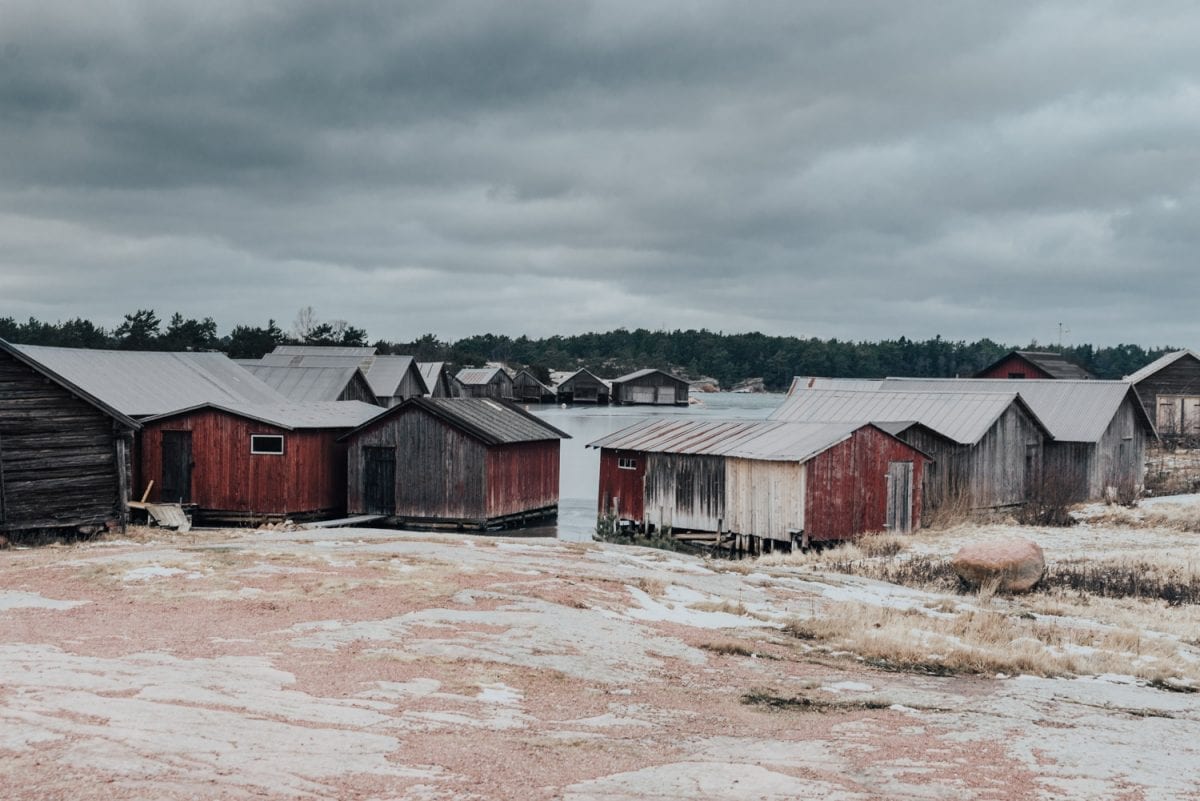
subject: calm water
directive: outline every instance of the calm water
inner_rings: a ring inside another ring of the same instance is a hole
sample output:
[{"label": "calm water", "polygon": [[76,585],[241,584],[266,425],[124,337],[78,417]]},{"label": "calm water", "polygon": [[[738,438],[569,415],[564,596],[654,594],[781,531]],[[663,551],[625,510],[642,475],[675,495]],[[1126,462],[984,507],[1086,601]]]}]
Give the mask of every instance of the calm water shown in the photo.
[{"label": "calm water", "polygon": [[562,442],[559,515],[556,526],[527,529],[520,533],[532,536],[555,536],[563,540],[590,541],[595,528],[599,477],[599,450],[585,447],[588,443],[626,427],[654,417],[764,419],[782,402],[783,394],[765,394],[711,393],[694,395],[703,404],[684,407],[654,407],[640,406],[592,407],[584,405],[568,407],[530,405],[529,410],[573,437]]}]

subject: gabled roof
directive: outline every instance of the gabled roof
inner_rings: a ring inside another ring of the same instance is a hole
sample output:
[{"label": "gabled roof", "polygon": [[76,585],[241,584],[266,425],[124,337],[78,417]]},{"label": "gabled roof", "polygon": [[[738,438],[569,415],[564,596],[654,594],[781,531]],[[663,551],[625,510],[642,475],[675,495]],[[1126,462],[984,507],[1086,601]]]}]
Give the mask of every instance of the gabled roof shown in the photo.
[{"label": "gabled roof", "polygon": [[80,389],[129,417],[156,415],[205,402],[233,404],[286,404],[287,399],[222,353],[196,352],[155,352],[99,350],[18,345],[13,347]]},{"label": "gabled roof", "polygon": [[537,386],[547,394],[555,395],[555,390],[546,384],[542,382],[527,370],[521,370],[512,378],[515,385],[519,379],[523,381]]},{"label": "gabled roof", "polygon": [[678,377],[659,369],[653,368],[645,368],[627,374],[611,380],[611,384],[618,384],[643,378],[657,373],[665,376],[674,381],[686,384],[687,380]]},{"label": "gabled roof", "polygon": [[496,378],[501,375],[507,377],[507,374],[499,367],[465,368],[460,370],[455,377],[457,381],[464,385],[483,385],[490,384]]},{"label": "gabled roof", "polygon": [[[889,378],[882,382],[885,390],[916,392],[941,392],[952,390],[970,393],[1010,393],[1016,390],[1057,441],[1095,443],[1101,439],[1124,401],[1133,393],[1132,385],[1123,381],[1043,379],[1028,379],[1018,382],[989,379],[931,379]],[[1148,432],[1154,433],[1154,427],[1137,398],[1133,395],[1137,415]]]},{"label": "gabled roof", "polygon": [[125,427],[136,430],[142,427],[139,423],[105,401],[61,375],[22,350],[19,346],[15,346],[0,338],[0,351],[8,354],[17,361],[23,364],[87,403],[108,415]]},{"label": "gabled roof", "polygon": [[432,394],[437,383],[438,383],[445,371],[445,362],[417,362],[418,371],[419,371],[427,393]]},{"label": "gabled roof", "polygon": [[977,373],[975,377],[981,377],[1014,356],[1022,359],[1054,379],[1075,379],[1084,380],[1092,378],[1091,374],[1080,366],[1066,360],[1060,353],[1054,352],[1028,351],[1014,350],[1004,356]]},{"label": "gabled roof", "polygon": [[380,407],[358,401],[326,401],[309,403],[255,404],[227,404],[207,402],[146,418],[147,423],[189,414],[206,409],[212,409],[264,423],[287,430],[310,429],[343,429],[356,427],[381,413]]},{"label": "gabled roof", "polygon": [[498,445],[572,438],[567,434],[508,401],[485,398],[423,398],[410,398],[380,414],[342,437],[347,439],[396,415],[418,411],[429,414],[461,430],[488,445]]},{"label": "gabled roof", "polygon": [[557,385],[560,389],[566,386],[580,377],[585,376],[606,387],[611,387],[611,382],[597,376],[587,368],[581,368],[571,373],[563,378]]},{"label": "gabled roof", "polygon": [[1010,386],[1007,393],[982,393],[939,391],[844,390],[815,388],[793,394],[770,416],[771,420],[789,421],[854,422],[876,421],[889,422],[916,422],[960,444],[974,445],[982,439],[1001,416],[1014,404],[1018,405],[1045,431],[1045,426]]},{"label": "gabled roof", "polygon": [[590,443],[588,447],[655,453],[722,456],[767,461],[787,461],[804,462],[852,436],[854,432],[871,424],[862,421],[842,422],[796,422],[660,418],[644,421]]},{"label": "gabled roof", "polygon": [[373,347],[298,345],[277,345],[271,353],[295,356],[332,356],[353,357],[360,361],[375,355],[377,349]]},{"label": "gabled roof", "polygon": [[[379,397],[393,397],[397,395],[397,391],[406,374],[411,370],[415,370],[415,362],[412,356],[402,355],[375,356],[366,375],[367,379],[374,393]],[[418,369],[416,374],[420,379],[420,373]]]},{"label": "gabled roof", "polygon": [[1188,349],[1168,353],[1148,364],[1132,374],[1125,377],[1125,381],[1136,385],[1165,368],[1185,357],[1189,357],[1200,362],[1200,356]]},{"label": "gabled roof", "polygon": [[341,367],[279,367],[253,363],[239,363],[248,371],[291,401],[301,402],[337,401],[349,385],[361,380],[363,388],[369,391],[366,380],[357,366]]}]

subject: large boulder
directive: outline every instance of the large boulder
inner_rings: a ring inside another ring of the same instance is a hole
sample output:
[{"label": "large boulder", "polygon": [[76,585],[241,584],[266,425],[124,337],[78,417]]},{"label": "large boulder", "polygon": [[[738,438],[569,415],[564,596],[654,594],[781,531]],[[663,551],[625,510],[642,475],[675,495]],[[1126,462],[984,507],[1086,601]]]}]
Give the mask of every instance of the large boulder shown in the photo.
[{"label": "large boulder", "polygon": [[1034,587],[1044,574],[1045,566],[1044,554],[1040,546],[1029,540],[1017,537],[969,544],[960,549],[952,559],[951,566],[958,576],[969,585],[978,587],[994,581],[998,581],[997,590],[1008,592],[1024,592]]}]

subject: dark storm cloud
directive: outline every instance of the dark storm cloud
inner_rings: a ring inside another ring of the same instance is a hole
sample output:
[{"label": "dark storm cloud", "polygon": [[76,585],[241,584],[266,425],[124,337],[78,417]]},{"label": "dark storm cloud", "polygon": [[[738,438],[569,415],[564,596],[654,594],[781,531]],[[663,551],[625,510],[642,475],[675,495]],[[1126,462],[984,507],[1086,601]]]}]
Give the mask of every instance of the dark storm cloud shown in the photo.
[{"label": "dark storm cloud", "polygon": [[118,3],[89,12],[4,1],[0,41],[0,314],[93,317],[109,323],[137,305],[216,316],[223,326],[275,317],[287,322],[301,305],[364,325],[374,337],[404,338],[430,329],[447,337],[485,330],[538,334],[617,326],[691,326],[839,337],[932,336],[1050,340],[1063,320],[1080,341],[1196,344],[1191,298],[1196,296],[1200,157],[1200,13],[1181,3],[1136,8],[1096,3],[545,3]]}]

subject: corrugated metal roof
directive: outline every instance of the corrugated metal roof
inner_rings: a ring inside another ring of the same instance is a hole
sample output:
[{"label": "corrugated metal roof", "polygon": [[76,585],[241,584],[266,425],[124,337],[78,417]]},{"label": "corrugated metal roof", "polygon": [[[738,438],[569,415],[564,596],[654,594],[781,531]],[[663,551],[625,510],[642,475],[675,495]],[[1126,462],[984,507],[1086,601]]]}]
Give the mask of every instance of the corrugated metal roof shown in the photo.
[{"label": "corrugated metal roof", "polygon": [[996,421],[1019,397],[1010,385],[1008,391],[991,393],[932,391],[849,390],[812,388],[792,395],[770,416],[771,420],[827,422],[914,421],[958,443],[974,444],[982,438]]},{"label": "corrugated metal roof", "polygon": [[182,353],[96,350],[19,345],[14,347],[111,407],[131,417],[155,415],[206,402],[237,404],[286,404],[287,399],[221,353]]},{"label": "corrugated metal roof", "polygon": [[489,368],[465,368],[460,370],[455,377],[459,382],[465,385],[485,385],[490,383],[499,374],[503,373],[502,369],[498,367],[493,367]]},{"label": "corrugated metal roof", "polygon": [[[943,392],[949,389],[969,393],[1007,394],[1015,390],[1047,428],[1055,440],[1067,442],[1099,442],[1124,400],[1132,391],[1132,385],[1123,381],[1051,379],[1027,379],[1018,381],[998,379],[931,379],[889,378],[884,381],[884,389],[909,392]],[[1154,428],[1142,410],[1138,416],[1151,433]],[[1142,408],[1140,403],[1134,402],[1137,409]]]},{"label": "corrugated metal roof", "polygon": [[16,360],[60,386],[72,394],[107,414],[126,427],[137,430],[141,427],[139,423],[123,412],[57,372],[17,346],[0,339],[0,350],[9,354]]},{"label": "corrugated metal roof", "polygon": [[865,379],[831,378],[812,376],[795,376],[789,388],[787,395],[792,395],[800,390],[815,388],[832,388],[850,390],[875,390],[881,388],[883,379]]},{"label": "corrugated metal roof", "polygon": [[241,365],[258,378],[293,402],[305,402],[336,401],[358,374],[358,367],[277,367],[259,363]]},{"label": "corrugated metal roof", "polygon": [[1176,362],[1183,357],[1188,356],[1200,362],[1200,356],[1188,349],[1168,353],[1123,379],[1132,384],[1137,384]]},{"label": "corrugated metal roof", "polygon": [[590,443],[588,447],[659,453],[723,456],[768,461],[806,461],[849,437],[868,422],[835,422],[732,421],[661,418],[639,423]]},{"label": "corrugated metal roof", "polygon": [[238,404],[204,403],[147,418],[145,422],[174,417],[204,409],[215,409],[289,430],[306,429],[339,429],[356,428],[384,411],[379,407],[359,401],[325,401],[309,403],[255,404]]},{"label": "corrugated metal roof", "polygon": [[395,397],[404,377],[414,364],[413,357],[405,355],[388,355],[386,356],[376,356],[366,374],[367,379],[377,397]]},{"label": "corrugated metal roof", "polygon": [[299,345],[277,345],[272,354],[279,354],[309,356],[332,356],[353,357],[360,361],[375,355],[378,350],[374,347],[334,346]]},{"label": "corrugated metal roof", "polygon": [[634,380],[654,374],[659,373],[675,381],[687,383],[686,380],[670,374],[665,371],[654,368],[644,368],[610,380],[612,384],[618,384]]},{"label": "corrugated metal roof", "polygon": [[[490,445],[509,444],[557,439],[569,439],[570,435],[554,427],[510,402],[485,398],[409,398],[356,430],[378,423],[391,416],[419,408],[441,419]],[[344,438],[352,437],[357,432],[350,432]]]},{"label": "corrugated metal roof", "polygon": [[264,366],[287,367],[298,367],[343,368],[353,367],[364,368],[364,361],[352,355],[268,353],[258,362]]}]

